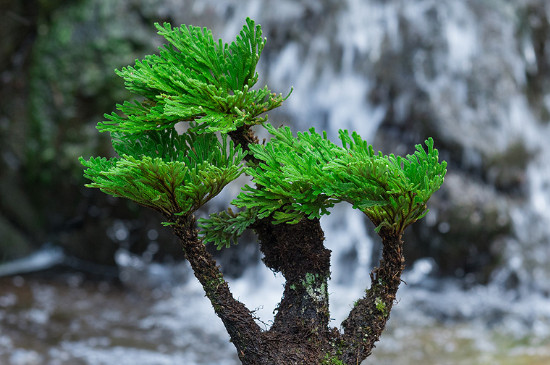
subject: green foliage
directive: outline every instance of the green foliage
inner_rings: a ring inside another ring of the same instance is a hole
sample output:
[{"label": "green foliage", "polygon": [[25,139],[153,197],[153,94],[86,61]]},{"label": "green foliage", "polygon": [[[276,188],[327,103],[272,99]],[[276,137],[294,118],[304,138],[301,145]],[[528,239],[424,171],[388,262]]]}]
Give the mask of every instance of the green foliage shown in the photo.
[{"label": "green foliage", "polygon": [[244,231],[257,221],[257,209],[253,208],[253,209],[244,210],[236,214],[229,208],[227,209],[229,210],[218,213],[211,214],[209,219],[199,219],[199,225],[202,230],[203,241],[207,243],[211,242],[216,244],[218,250],[224,247],[229,247],[232,243],[236,244],[239,236],[241,236]]},{"label": "green foliage", "polygon": [[416,150],[414,154],[404,157],[392,155],[384,155],[380,152],[375,154],[373,148],[355,132],[350,137],[347,131],[340,131],[340,138],[343,143],[343,148],[349,151],[334,161],[324,169],[334,181],[334,185],[328,185],[329,190],[333,187],[332,193],[344,201],[348,201],[367,215],[379,229],[383,227],[389,227],[397,232],[402,233],[407,226],[422,218],[428,212],[426,204],[433,193],[438,190],[443,183],[447,165],[445,161],[439,163],[439,155],[432,138],[426,140],[427,151],[420,145],[416,145]]},{"label": "green foliage", "polygon": [[261,114],[281,105],[286,98],[271,92],[267,87],[257,90],[251,90],[259,78],[255,68],[266,41],[261,36],[261,27],[255,24],[251,19],[247,19],[246,23],[236,40],[229,45],[213,39],[212,33],[209,29],[183,25],[177,29],[166,23],[162,25],[156,24],[159,34],[165,37],[169,44],[161,48],[159,55],[147,55],[143,61],[137,60],[135,64],[116,71],[125,81],[126,88],[132,92],[146,98],[142,101],[127,101],[116,106],[122,116],[115,112],[104,115],[108,120],[99,124],[98,128],[102,131],[108,131],[132,133],[169,128],[179,121],[195,121],[199,123],[195,129],[202,130],[228,132],[243,126],[259,124],[266,120]]},{"label": "green foliage", "polygon": [[230,182],[241,174],[241,162],[245,152],[236,147],[224,137],[219,141],[216,135],[211,133],[197,134],[190,132],[179,135],[173,128],[171,130],[153,131],[130,135],[116,134],[113,139],[113,146],[121,157],[108,159],[99,157],[88,160],[80,159],[86,169],[83,175],[93,181],[86,186],[100,189],[104,192],[117,197],[124,197],[161,212],[166,215],[191,214],[216,195]]},{"label": "green foliage", "polygon": [[288,127],[278,129],[265,125],[274,138],[265,145],[250,146],[255,158],[261,161],[259,165],[248,167],[247,172],[255,179],[256,187],[246,186],[234,202],[237,207],[257,210],[257,218],[272,217],[274,223],[296,223],[304,218],[316,218],[329,213],[328,208],[341,201],[346,201],[363,212],[380,228],[389,227],[400,233],[409,225],[426,214],[426,202],[442,184],[446,170],[446,162],[438,163],[438,151],[433,148],[433,139],[426,140],[428,151],[418,144],[414,154],[404,157],[375,153],[372,147],[357,134],[340,131],[340,136],[343,146],[339,147],[313,130],[303,132],[294,137]]},{"label": "green foliage", "polygon": [[[248,18],[237,39],[230,44],[214,40],[210,30],[191,26],[172,27],[168,24],[155,26],[168,42],[157,55],[151,55],[117,72],[125,81],[126,88],[142,98],[117,105],[120,114],[113,112],[97,127],[103,131],[110,131],[117,157],[112,159],[96,158],[81,161],[87,168],[84,175],[93,181],[86,186],[98,188],[109,194],[130,199],[170,216],[191,214],[222,190],[225,185],[241,174],[244,152],[227,141],[227,132],[261,123],[274,136],[266,145],[248,145],[255,159],[245,170],[253,179],[254,185],[247,185],[232,203],[241,210],[234,214],[230,209],[200,220],[204,242],[214,242],[218,248],[227,247],[258,220],[271,219],[275,224],[296,223],[303,219],[313,219],[329,213],[329,209],[338,202],[346,201],[366,214],[380,230],[385,227],[400,234],[409,225],[427,213],[426,201],[442,185],[446,170],[446,162],[440,163],[431,138],[426,141],[427,150],[417,144],[414,154],[401,157],[377,152],[355,132],[340,131],[341,147],[329,141],[325,133],[319,135],[313,128],[294,136],[288,127],[277,129],[264,122],[263,113],[280,105],[286,99],[266,89],[252,90],[258,79],[256,66],[265,43],[259,26]],[[187,131],[180,136],[173,127],[180,121],[189,122]],[[222,132],[221,140],[212,132]]]},{"label": "green foliage", "polygon": [[340,200],[327,194],[326,190],[319,180],[326,178],[323,168],[342,151],[324,136],[319,136],[312,127],[309,133],[299,133],[296,139],[292,134],[289,127],[276,129],[270,125],[265,125],[269,132],[274,135],[274,139],[266,145],[249,146],[252,152],[261,163],[257,166],[252,166],[247,169],[247,173],[253,177],[257,187],[246,186],[243,193],[233,202],[236,206],[243,208],[258,208],[258,219],[272,216],[275,223],[296,223],[305,217],[310,219],[319,217],[323,214],[328,214],[328,209]]},{"label": "green foliage", "polygon": [[386,306],[386,305],[383,300],[379,297],[378,297],[376,298],[375,299],[375,305],[377,310],[381,312],[384,317],[387,317],[389,314],[388,309]]},{"label": "green foliage", "polygon": [[344,365],[344,362],[343,362],[336,357],[329,355],[331,354],[326,354],[324,358],[322,360],[321,365]]}]

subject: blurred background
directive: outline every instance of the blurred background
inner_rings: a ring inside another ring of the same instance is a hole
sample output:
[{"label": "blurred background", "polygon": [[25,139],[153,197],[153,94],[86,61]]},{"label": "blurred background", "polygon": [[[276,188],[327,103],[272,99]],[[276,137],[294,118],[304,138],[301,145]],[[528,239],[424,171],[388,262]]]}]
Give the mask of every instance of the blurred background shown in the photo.
[{"label": "blurred background", "polygon": [[[430,135],[449,166],[445,184],[430,200],[430,213],[405,233],[407,269],[388,328],[367,364],[550,364],[550,3],[544,0],[298,0],[186,0],[140,0],[16,1],[0,0],[0,335],[0,364],[239,364],[222,326],[193,277],[170,230],[160,226],[161,217],[141,207],[85,187],[78,156],[113,155],[108,135],[98,133],[94,126],[121,101],[131,98],[113,71],[157,51],[162,42],[156,34],[153,22],[206,26],[226,42],[232,42],[248,15],[261,25],[268,40],[259,65],[260,85],[268,84],[272,91],[293,94],[281,109],[269,114],[272,124],[289,124],[296,132],[314,126],[336,141],[338,129],[355,130],[385,153],[407,154]],[[380,246],[371,224],[343,204],[322,220],[332,257],[331,304],[334,326],[338,326],[368,283],[368,274],[379,258]],[[237,246],[216,254],[235,294],[268,324],[282,292],[282,279],[263,267],[251,234]],[[234,184],[200,214],[220,209],[238,193],[240,185]]]}]

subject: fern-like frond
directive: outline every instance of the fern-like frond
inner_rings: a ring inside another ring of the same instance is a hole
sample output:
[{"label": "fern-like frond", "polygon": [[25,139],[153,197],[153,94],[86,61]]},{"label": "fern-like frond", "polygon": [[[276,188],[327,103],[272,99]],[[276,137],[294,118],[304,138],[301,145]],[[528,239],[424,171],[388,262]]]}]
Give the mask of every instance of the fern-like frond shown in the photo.
[{"label": "fern-like frond", "polygon": [[242,192],[233,203],[238,207],[251,209],[257,207],[259,219],[271,216],[276,224],[285,222],[296,223],[304,218],[317,218],[324,214],[328,214],[328,208],[332,207],[336,201],[333,197],[327,195],[323,186],[327,174],[323,172],[323,167],[340,153],[340,149],[327,139],[325,135],[321,136],[312,129],[308,132],[299,133],[297,138],[293,136],[289,127],[276,129],[267,123],[266,127],[275,137],[265,145],[249,146],[256,159],[262,162],[257,166],[248,167],[247,171],[254,179],[257,187],[245,186]]},{"label": "fern-like frond", "polygon": [[217,213],[212,214],[207,218],[203,218],[199,219],[199,227],[202,228],[203,243],[215,243],[218,249],[225,247],[229,247],[232,243],[237,245],[237,240],[243,233],[247,229],[257,221],[258,219],[257,209],[242,210],[235,214],[231,209]]},{"label": "fern-like frond", "polygon": [[439,163],[437,150],[433,148],[433,142],[431,138],[425,141],[429,151],[427,153],[421,145],[417,145],[415,154],[404,157],[392,155],[384,155],[380,152],[375,154],[373,149],[355,133],[350,137],[346,131],[340,131],[340,137],[349,152],[342,157],[334,160],[325,170],[341,182],[330,187],[331,193],[343,200],[349,202],[362,211],[380,228],[384,226],[389,226],[401,233],[406,227],[424,216],[427,212],[426,204],[431,195],[440,188],[446,173],[446,162]]},{"label": "fern-like frond", "polygon": [[252,90],[258,79],[256,66],[266,41],[262,37],[261,27],[248,18],[236,40],[230,44],[224,44],[221,40],[215,41],[209,29],[183,25],[176,28],[167,23],[163,25],[155,24],[160,34],[170,43],[160,49],[159,55],[150,55],[130,66],[116,71],[125,81],[125,85],[128,90],[145,98],[145,101],[126,102],[117,105],[118,113],[105,114],[107,121],[98,124],[98,128],[103,131],[114,131],[131,133],[170,128],[180,121],[195,121],[203,125],[199,130],[203,130],[228,132],[243,126],[259,124],[266,120],[260,115],[281,105],[286,98],[279,94],[274,94],[266,87],[256,90]]},{"label": "fern-like frond", "polygon": [[86,168],[84,175],[92,181],[87,187],[99,188],[104,192],[114,196],[127,198],[140,204],[154,209],[168,216],[176,214],[191,214],[220,192],[229,183],[241,174],[242,167],[241,162],[245,154],[242,150],[224,137],[219,141],[217,136],[211,133],[206,133],[199,135],[190,132],[180,135],[174,131],[165,130],[126,135],[116,134],[112,144],[121,157],[108,160],[104,158],[92,158],[87,161],[81,158],[81,162]]},{"label": "fern-like frond", "polygon": [[278,129],[265,125],[274,138],[265,145],[252,146],[251,151],[260,162],[258,166],[249,167],[247,171],[255,179],[256,187],[246,186],[233,203],[238,207],[257,210],[259,218],[271,217],[275,223],[295,223],[304,218],[315,218],[329,213],[328,209],[338,202],[347,201],[367,215],[379,227],[388,226],[401,233],[410,224],[424,216],[427,211],[426,202],[442,184],[446,171],[446,162],[439,163],[437,150],[433,148],[433,139],[426,140],[427,151],[417,144],[415,154],[404,157],[375,153],[373,148],[356,133],[350,134],[346,131],[340,131],[341,147],[329,141],[325,135],[321,136],[312,129],[308,132],[299,133],[295,138],[288,127]]}]

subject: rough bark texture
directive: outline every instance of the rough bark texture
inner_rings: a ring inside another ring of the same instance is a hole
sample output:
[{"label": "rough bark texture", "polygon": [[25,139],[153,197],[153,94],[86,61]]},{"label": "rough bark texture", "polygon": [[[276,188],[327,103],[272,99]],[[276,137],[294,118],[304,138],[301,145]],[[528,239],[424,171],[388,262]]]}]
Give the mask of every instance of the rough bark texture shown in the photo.
[{"label": "rough bark texture", "polygon": [[181,240],[185,256],[190,263],[196,277],[201,284],[217,315],[222,320],[231,340],[237,349],[239,357],[244,364],[259,364],[258,356],[262,355],[260,348],[260,328],[255,322],[251,312],[240,302],[234,298],[215,261],[207,251],[203,243],[198,237],[194,219],[188,217],[174,220],[174,232]]},{"label": "rough bark texture", "polygon": [[181,240],[186,258],[190,263],[195,275],[202,285],[216,313],[223,322],[243,364],[257,365],[296,364],[317,364],[329,349],[330,334],[328,328],[329,319],[327,281],[329,276],[330,251],[323,247],[324,235],[317,220],[305,220],[295,225],[284,225],[274,226],[267,222],[261,222],[257,228],[260,236],[266,264],[275,271],[282,272],[287,280],[283,298],[278,308],[273,326],[267,331],[262,331],[255,322],[253,314],[240,302],[233,297],[216,263],[197,236],[193,218],[173,219],[175,233]]},{"label": "rough bark texture", "polygon": [[366,291],[366,295],[357,302],[347,318],[342,324],[344,333],[341,339],[342,354],[341,358],[345,364],[357,364],[370,355],[384,328],[395,300],[397,291],[401,281],[401,274],[404,268],[403,243],[401,235],[387,230],[382,230],[380,234],[383,245],[382,257],[379,267],[374,269],[371,273],[371,288]]},{"label": "rough bark texture", "polygon": [[[330,251],[324,247],[324,235],[318,219],[305,219],[294,225],[287,224],[273,225],[269,219],[260,220],[252,227],[257,233],[264,262],[270,269],[283,275],[286,281],[282,299],[277,308],[273,324],[269,330],[261,330],[250,310],[234,298],[216,263],[198,238],[193,217],[168,217],[174,223],[174,231],[182,242],[185,254],[212,304],[215,311],[224,324],[243,364],[247,365],[358,364],[370,355],[386,324],[400,283],[400,276],[404,268],[402,235],[389,230],[381,230],[383,253],[380,266],[371,273],[371,287],[363,298],[358,301],[342,325],[344,332],[329,328],[330,317],[327,282],[330,276]],[[231,138],[247,151],[249,143],[258,143],[257,137],[247,128],[242,128],[231,133]],[[247,155],[248,163],[257,163],[253,155]]]},{"label": "rough bark texture", "polygon": [[[248,126],[243,126],[234,131],[228,133],[228,134],[235,144],[237,146],[241,145],[242,150],[249,151],[249,144],[258,144],[259,142],[258,138]],[[246,161],[254,163],[258,163],[258,160],[250,153],[244,157]]]},{"label": "rough bark texture", "polygon": [[389,231],[382,231],[383,253],[380,266],[371,273],[372,282],[364,297],[358,301],[342,325],[344,332],[329,328],[329,308],[327,282],[330,275],[330,251],[323,246],[324,236],[318,220],[304,220],[294,225],[273,225],[267,220],[261,221],[254,227],[260,239],[260,248],[264,255],[264,263],[274,271],[282,273],[286,280],[283,297],[278,307],[273,324],[269,330],[260,330],[251,311],[233,297],[216,263],[198,238],[193,218],[173,218],[175,234],[181,239],[185,254],[212,304],[213,308],[224,324],[243,364],[252,365],[325,364],[343,363],[348,364],[358,364],[370,355],[386,324],[400,283],[400,276],[404,268],[402,236]]},{"label": "rough bark texture", "polygon": [[[282,273],[286,280],[283,296],[278,306],[273,325],[269,332],[279,338],[284,338],[297,344],[301,344],[301,351],[303,356],[298,361],[317,361],[329,348],[329,308],[327,282],[330,275],[330,251],[324,247],[324,236],[318,220],[304,220],[295,225],[273,225],[267,221],[262,221],[255,228],[260,240],[260,248],[264,255],[264,263],[273,271]],[[283,357],[277,364],[287,363]]]}]

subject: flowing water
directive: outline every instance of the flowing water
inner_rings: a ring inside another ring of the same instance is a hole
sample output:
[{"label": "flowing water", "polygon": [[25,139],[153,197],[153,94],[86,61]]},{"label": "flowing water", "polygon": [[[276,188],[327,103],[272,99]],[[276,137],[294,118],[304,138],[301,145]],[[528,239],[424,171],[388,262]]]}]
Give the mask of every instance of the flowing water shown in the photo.
[{"label": "flowing water", "polygon": [[[122,364],[136,365],[201,364],[237,365],[239,361],[220,320],[215,315],[201,288],[194,279],[178,285],[158,285],[158,279],[167,274],[176,276],[187,273],[188,267],[184,264],[162,268],[163,273],[133,257],[133,267],[124,267],[140,277],[142,285],[131,288],[112,283],[87,281],[79,274],[56,274],[55,279],[44,279],[43,275],[0,278],[0,363],[18,365],[45,364]],[[550,359],[550,312],[547,299],[537,296],[520,300],[511,293],[502,292],[492,287],[480,286],[465,292],[455,283],[434,283],[432,288],[418,287],[415,283],[429,273],[432,263],[422,261],[404,277],[409,284],[401,288],[388,328],[367,364],[495,364],[526,365],[547,364]],[[265,324],[269,324],[273,309],[282,291],[282,280],[258,267],[249,269],[242,278],[231,282],[231,289],[251,308],[255,308]],[[331,286],[334,326],[338,324],[359,294],[360,288],[333,282]],[[155,287],[146,287],[147,282]]]},{"label": "flowing water", "polygon": [[[334,139],[340,127],[355,130],[370,141],[394,135],[405,140],[395,145],[399,153],[408,153],[423,132],[432,134],[446,146],[461,146],[447,156],[451,158],[447,184],[468,199],[469,190],[478,201],[492,197],[504,223],[509,221],[511,232],[496,246],[502,257],[483,285],[466,278],[435,278],[439,264],[430,258],[418,259],[406,273],[386,332],[367,364],[549,364],[550,356],[550,133],[547,112],[550,108],[550,94],[542,92],[534,103],[526,74],[536,74],[541,64],[535,51],[533,34],[523,28],[519,14],[528,7],[521,1],[488,0],[348,1],[210,1],[190,2],[187,10],[200,19],[213,19],[209,25],[224,39],[232,39],[241,26],[244,13],[263,25],[269,38],[260,68],[265,81],[277,92],[295,88],[282,113],[273,113],[274,122],[291,120],[296,130],[308,129],[312,122]],[[121,284],[84,280],[80,274],[68,273],[49,280],[35,274],[0,278],[0,364],[238,364],[236,356],[223,327],[185,264],[159,265],[121,250],[117,255]],[[329,248],[333,251],[330,290],[333,325],[337,327],[369,282],[369,271],[376,262],[377,243],[364,219],[348,207],[339,204],[331,215],[322,219]],[[240,278],[230,280],[235,295],[256,311],[267,327],[282,292],[282,279],[259,265],[251,265]],[[474,174],[486,168],[485,162],[517,145],[525,146],[530,157],[514,170],[491,170],[485,175]],[[490,185],[502,177],[503,171],[512,174],[505,183],[521,181],[522,194],[502,193]],[[527,17],[528,23],[550,18],[550,6],[543,2],[527,1],[541,10]],[[440,221],[437,205],[425,221],[435,223],[443,236],[452,229],[453,221]],[[175,14],[176,2],[159,2],[158,13]],[[470,189],[463,181],[486,181],[484,189]],[[190,23],[183,11],[177,20],[182,23]],[[56,263],[60,253],[46,251]],[[426,123],[415,121],[417,117],[426,117]]]}]

